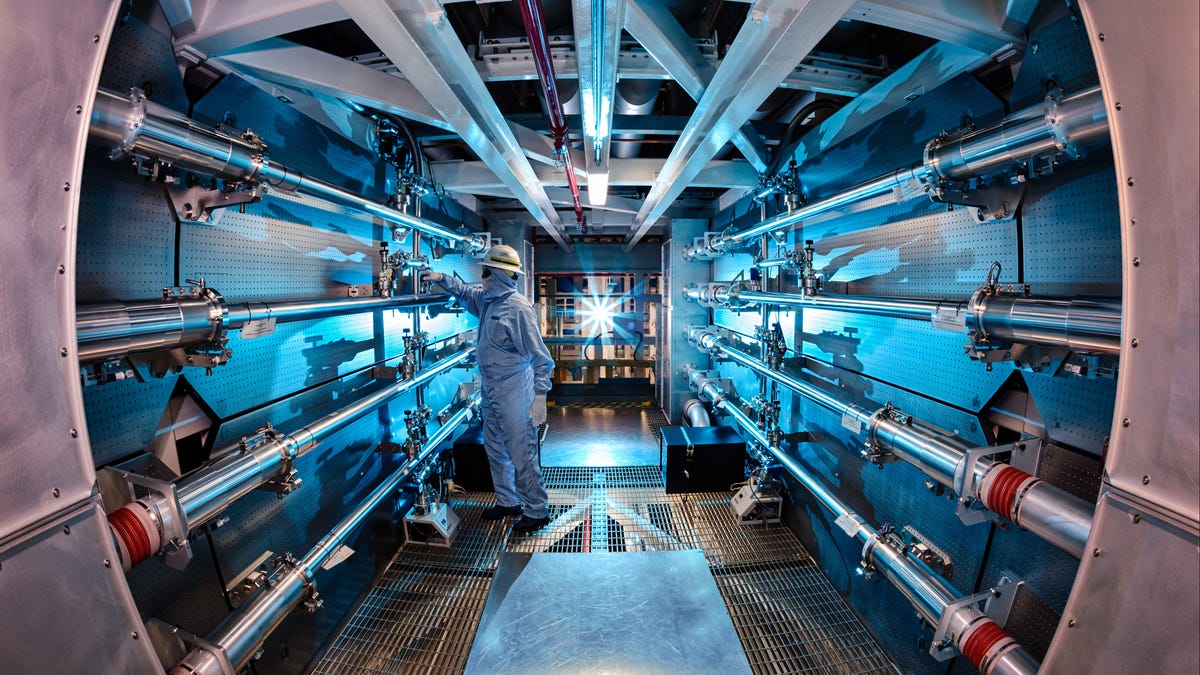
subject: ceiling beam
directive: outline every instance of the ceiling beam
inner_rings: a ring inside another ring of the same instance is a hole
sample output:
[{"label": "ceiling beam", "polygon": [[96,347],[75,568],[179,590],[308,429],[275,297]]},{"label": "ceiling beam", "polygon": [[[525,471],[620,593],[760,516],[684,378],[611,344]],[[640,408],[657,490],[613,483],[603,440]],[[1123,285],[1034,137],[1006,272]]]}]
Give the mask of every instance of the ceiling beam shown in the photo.
[{"label": "ceiling beam", "polygon": [[[761,0],[753,6],[721,66],[704,92],[696,110],[654,184],[628,236],[627,250],[631,249],[645,233],[768,96],[844,15],[853,0],[809,0],[801,2],[784,2],[780,0]],[[630,16],[634,6],[640,0],[630,0]]]},{"label": "ceiling beam", "polygon": [[356,23],[393,62],[402,65],[404,75],[454,129],[532,215],[536,222],[568,252],[571,248],[558,215],[514,135],[436,0],[422,0],[408,4],[399,12],[393,12],[383,0],[339,0],[340,4]]},{"label": "ceiling beam", "polygon": [[[195,62],[203,61],[211,56],[265,39],[342,20],[347,17],[346,12],[333,0],[258,0],[248,3],[241,0],[209,0],[202,5],[198,2],[186,3],[174,2],[175,8],[168,16],[175,33],[174,44],[176,54]],[[186,12],[182,8],[184,4],[189,5]]]},{"label": "ceiling beam", "polygon": [[365,66],[307,47],[276,38],[272,38],[224,54],[214,60],[237,73],[291,88],[308,91],[333,99],[339,99],[393,114],[445,130],[454,129],[410,81],[399,79]]},{"label": "ceiling beam", "polygon": [[[701,53],[692,39],[666,7],[656,0],[628,0],[625,28],[692,98],[699,102],[713,79],[717,71]],[[761,172],[767,168],[768,158],[765,146],[750,126],[744,126],[734,133],[731,140],[743,155]],[[807,52],[788,69],[790,73]]]},{"label": "ceiling beam", "polygon": [[1011,19],[1006,16],[1007,12],[996,0],[857,0],[845,18],[890,27],[968,48],[988,55],[1001,56],[1007,53],[1023,51],[1025,41],[1022,35],[1005,31],[1005,23],[1014,26],[1023,15],[1027,22],[1029,9],[1020,2],[1010,9],[1016,16]]},{"label": "ceiling beam", "polygon": [[[506,186],[483,162],[463,161],[431,162],[432,173],[439,184],[449,191],[479,194],[492,194]],[[714,160],[708,162],[696,175],[688,187],[707,188],[751,188],[757,184],[758,172],[745,160]],[[632,159],[612,158],[610,166],[609,185],[615,187],[647,187],[652,185],[661,173],[667,160],[661,159]],[[562,171],[549,165],[539,165],[532,167],[539,180],[546,186],[560,187],[567,184]]]}]

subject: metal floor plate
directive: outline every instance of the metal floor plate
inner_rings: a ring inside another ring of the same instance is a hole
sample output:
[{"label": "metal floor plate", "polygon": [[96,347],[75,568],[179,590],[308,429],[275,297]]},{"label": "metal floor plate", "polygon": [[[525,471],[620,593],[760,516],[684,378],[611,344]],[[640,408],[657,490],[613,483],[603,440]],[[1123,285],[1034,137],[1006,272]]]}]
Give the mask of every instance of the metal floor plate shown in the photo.
[{"label": "metal floor plate", "polygon": [[458,539],[450,550],[419,544],[405,545],[314,669],[315,673],[462,673],[465,669],[502,553],[619,553],[639,551],[701,551],[753,673],[896,673],[895,667],[785,525],[739,526],[732,521],[726,493],[664,494],[659,466],[617,467],[544,467],[544,482],[550,497],[551,525],[532,536],[512,535],[509,522],[481,522],[480,513],[495,502],[491,493],[466,493],[450,502],[462,519]]},{"label": "metal floor plate", "polygon": [[501,559],[467,665],[467,674],[490,675],[494,673],[715,673],[725,675],[751,672],[702,553],[694,550],[596,554],[507,553]]}]

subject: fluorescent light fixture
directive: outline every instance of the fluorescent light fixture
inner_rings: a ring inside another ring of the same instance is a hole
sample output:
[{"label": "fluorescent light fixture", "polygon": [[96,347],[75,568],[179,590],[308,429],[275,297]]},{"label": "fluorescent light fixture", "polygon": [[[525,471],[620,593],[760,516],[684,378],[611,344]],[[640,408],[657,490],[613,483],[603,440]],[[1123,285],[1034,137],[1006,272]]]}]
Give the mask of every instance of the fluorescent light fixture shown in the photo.
[{"label": "fluorescent light fixture", "polygon": [[587,178],[588,203],[592,206],[597,207],[602,206],[606,203],[607,199],[609,176],[609,170],[607,166],[595,166],[588,169]]}]

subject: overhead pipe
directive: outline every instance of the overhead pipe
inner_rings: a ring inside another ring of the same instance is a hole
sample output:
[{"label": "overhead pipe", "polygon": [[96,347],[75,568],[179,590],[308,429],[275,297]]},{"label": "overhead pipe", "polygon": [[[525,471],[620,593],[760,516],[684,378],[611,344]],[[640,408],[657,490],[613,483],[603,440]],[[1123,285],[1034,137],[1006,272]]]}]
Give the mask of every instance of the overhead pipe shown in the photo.
[{"label": "overhead pipe", "polygon": [[1120,350],[1121,320],[1121,298],[1073,298],[984,292],[987,286],[977,291],[967,300],[941,300],[835,295],[820,293],[772,293],[753,290],[740,283],[691,284],[684,289],[684,299],[707,306],[735,309],[758,305],[828,310],[927,321],[942,329],[963,329],[972,340],[983,338],[990,342],[1030,344],[1069,349],[1078,353],[1117,356]]},{"label": "overhead pipe", "polygon": [[209,288],[199,287],[192,293],[153,299],[80,304],[75,311],[80,362],[87,363],[121,358],[131,354],[192,347],[201,344],[220,341],[228,330],[240,330],[251,322],[274,320],[277,324],[374,311],[444,305],[450,301],[449,293],[382,297],[340,298],[279,302],[263,302],[227,303],[222,296]]},{"label": "overhead pipe", "polygon": [[147,100],[141,90],[133,88],[128,95],[102,88],[97,90],[89,131],[93,138],[110,145],[110,159],[120,159],[130,155],[155,159],[185,169],[234,183],[260,183],[326,200],[379,218],[390,223],[442,239],[468,253],[476,253],[487,249],[488,240],[484,235],[465,234],[381,204],[332,184],[305,175],[269,159],[265,144],[249,132],[240,137],[198,125],[188,118],[164,106]]},{"label": "overhead pipe", "polygon": [[[687,332],[689,341],[715,357],[728,359],[795,392],[840,416],[844,427],[863,437],[869,446],[879,453],[889,453],[915,466],[943,486],[954,490],[956,473],[967,467],[968,453],[974,446],[960,438],[919,422],[889,406],[873,411],[846,402],[738,350],[712,328],[690,327]],[[1004,463],[988,458],[980,458],[973,462],[971,476],[960,485],[970,493],[958,496],[976,500],[989,509],[1077,558],[1083,557],[1094,514],[1094,505],[1038,478]]]},{"label": "overhead pipe", "polygon": [[163,551],[169,545],[180,545],[192,530],[210,521],[240,498],[272,481],[288,477],[296,460],[351,423],[400,395],[426,384],[442,374],[468,361],[474,355],[474,349],[468,347],[421,370],[412,378],[385,387],[313,422],[287,433],[267,427],[250,439],[226,447],[214,454],[220,458],[176,483],[173,490],[126,504],[108,516],[124,569],[128,571],[147,558]]},{"label": "overhead pipe", "polygon": [[472,419],[478,410],[480,395],[476,393],[422,444],[420,452],[389,475],[345,518],[319,541],[304,557],[297,561],[288,557],[275,569],[262,592],[236,614],[227,619],[204,644],[198,644],[175,666],[169,671],[170,675],[223,675],[239,671],[246,666],[271,634],[294,609],[306,604],[315,609],[316,588],[315,577],[317,572],[366,520],[368,516],[388,500],[415,471],[429,459],[440,444],[448,439],[457,426]]},{"label": "overhead pipe", "polygon": [[995,125],[954,138],[942,136],[931,140],[926,144],[921,162],[880,175],[827,198],[778,215],[744,230],[712,236],[702,244],[685,247],[683,255],[688,261],[722,255],[767,234],[790,228],[802,222],[864,200],[884,195],[918,182],[930,187],[942,181],[960,181],[972,178],[985,178],[1031,160],[1053,157],[1064,153],[1077,158],[1084,150],[1108,141],[1108,122],[1100,88],[1095,86],[1062,98],[1050,96],[1040,103],[1007,116]]},{"label": "overhead pipe", "polygon": [[549,115],[549,128],[554,139],[555,151],[561,155],[571,194],[578,225],[582,228],[586,228],[586,220],[583,212],[577,180],[567,141],[568,127],[557,87],[557,82],[545,26],[540,0],[520,0],[519,4],[526,33]]},{"label": "overhead pipe", "polygon": [[733,402],[733,392],[722,388],[720,380],[687,365],[684,372],[693,388],[718,409],[731,415],[741,428],[788,471],[820,504],[831,512],[838,529],[862,545],[862,564],[890,581],[909,601],[925,621],[935,627],[944,626],[951,644],[981,672],[990,675],[1034,675],[1039,666],[1036,660],[992,619],[978,609],[975,602],[963,603],[964,598],[927,567],[908,555],[896,542],[877,531],[777,444],[770,443],[767,435]]}]

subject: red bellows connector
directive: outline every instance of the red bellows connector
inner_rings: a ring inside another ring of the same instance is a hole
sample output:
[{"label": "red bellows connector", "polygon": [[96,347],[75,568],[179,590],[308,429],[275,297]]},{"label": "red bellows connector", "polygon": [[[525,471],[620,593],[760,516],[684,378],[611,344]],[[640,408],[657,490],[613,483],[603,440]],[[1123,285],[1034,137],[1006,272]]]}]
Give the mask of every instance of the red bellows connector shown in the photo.
[{"label": "red bellows connector", "polygon": [[975,624],[967,629],[958,641],[959,651],[984,675],[988,675],[997,656],[1017,645],[1014,639],[1010,636],[993,620],[981,617]]},{"label": "red bellows connector", "polygon": [[138,501],[126,505],[107,516],[124,570],[128,571],[161,549],[161,536],[148,508],[144,503]]},{"label": "red bellows connector", "polygon": [[568,132],[565,115],[558,95],[555,74],[543,18],[540,0],[520,0],[520,6],[528,40],[546,102],[549,115],[549,128],[554,138],[555,148],[562,155],[578,224],[583,228],[586,224],[573,165],[566,142],[566,137]]},{"label": "red bellows connector", "polygon": [[981,500],[988,509],[1005,517],[1019,525],[1019,509],[1021,497],[1031,488],[1042,481],[1023,471],[1007,465],[997,465],[984,477],[979,490]]}]

